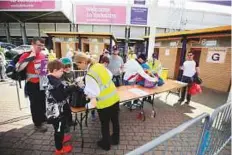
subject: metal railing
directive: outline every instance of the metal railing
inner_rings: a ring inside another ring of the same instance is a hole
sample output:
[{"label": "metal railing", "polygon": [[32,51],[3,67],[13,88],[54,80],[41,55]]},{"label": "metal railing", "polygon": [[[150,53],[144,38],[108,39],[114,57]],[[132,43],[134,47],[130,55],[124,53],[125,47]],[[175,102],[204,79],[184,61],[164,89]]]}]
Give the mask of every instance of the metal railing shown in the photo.
[{"label": "metal railing", "polygon": [[204,129],[203,135],[198,149],[197,155],[215,155],[219,153],[226,145],[231,139],[231,104],[230,102],[226,104],[225,104],[214,111],[211,116],[210,119],[205,126]]},{"label": "metal railing", "polygon": [[[127,155],[140,155],[150,151],[152,151],[152,154],[157,154],[153,151],[158,148],[165,143],[165,147],[160,151],[165,155],[166,153],[171,154],[175,154],[173,153],[179,152],[179,154],[186,154],[187,149],[183,148],[178,148],[178,141],[174,141],[169,145],[172,139],[179,136],[190,129],[190,127],[195,126],[199,123],[203,126],[201,131],[195,131],[196,133],[189,132],[193,136],[188,138],[186,142],[183,138],[184,143],[189,143],[191,144],[190,147],[197,147],[197,150],[190,148],[191,154],[202,155],[216,155],[230,142],[231,138],[231,102],[229,99],[229,102],[215,109],[211,116],[208,114],[204,113],[197,117],[184,123],[176,128],[168,132],[140,147],[126,154]],[[192,143],[192,138],[200,136],[196,134],[201,134],[198,142]],[[201,128],[197,128],[197,130]]]},{"label": "metal railing", "polygon": [[74,79],[80,77],[84,77],[87,73],[87,71],[83,70],[73,70],[74,74]]},{"label": "metal railing", "polygon": [[[197,117],[184,123],[176,128],[164,134],[159,137],[136,149],[126,154],[127,155],[139,155],[143,154],[152,150],[153,151],[161,145],[161,144],[166,143],[163,150],[162,151],[163,154],[165,155],[166,153],[171,154],[175,152],[179,152],[181,154],[186,154],[182,152],[186,152],[188,150],[183,149],[180,147],[173,148],[175,144],[175,141],[173,141],[172,146],[173,147],[169,149],[169,144],[168,144],[171,139],[174,138],[182,133],[191,127],[199,123],[202,125],[202,130],[204,127],[205,123],[202,123],[203,119],[205,122],[209,120],[209,114],[203,113]],[[195,150],[191,150],[191,152],[195,152],[196,154],[197,148],[193,149]],[[196,148],[197,146],[199,141],[198,139],[198,143],[196,140]],[[199,137],[200,140],[201,135],[200,133]],[[152,154],[157,154],[154,152],[152,152]],[[184,142],[182,143],[186,143],[188,142]],[[195,134],[192,135],[196,136]],[[176,144],[178,143],[177,141]],[[203,132],[199,132],[201,133]],[[191,141],[191,138],[190,139]]]}]

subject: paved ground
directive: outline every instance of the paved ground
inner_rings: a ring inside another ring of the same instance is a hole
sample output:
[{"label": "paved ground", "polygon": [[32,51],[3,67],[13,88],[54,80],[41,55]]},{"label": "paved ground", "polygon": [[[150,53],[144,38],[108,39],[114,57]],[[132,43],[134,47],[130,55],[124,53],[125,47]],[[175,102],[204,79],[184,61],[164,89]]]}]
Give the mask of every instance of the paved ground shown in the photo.
[{"label": "paved ground", "polygon": [[[166,92],[156,97],[155,104],[157,114],[155,118],[151,118],[150,104],[146,104],[145,109],[146,119],[145,123],[136,119],[138,111],[129,112],[125,107],[121,107],[120,116],[120,122],[121,138],[120,145],[116,146],[113,146],[111,150],[107,152],[100,149],[95,145],[101,135],[100,130],[99,120],[93,121],[89,118],[88,122],[88,127],[84,127],[84,133],[85,141],[83,151],[80,147],[81,143],[79,131],[78,127],[76,131],[71,131],[73,137],[70,143],[75,147],[71,154],[108,154],[113,155],[115,154],[122,155],[153,139],[174,128],[186,121],[204,112],[210,113],[217,107],[224,103],[227,98],[227,94],[213,91],[208,89],[204,89],[203,94],[193,97],[193,102],[191,102],[190,106],[182,105],[184,106],[178,106],[174,105],[178,98],[176,95],[170,95],[166,104],[165,102]],[[53,154],[54,150],[53,131],[52,127],[48,125],[49,131],[44,134],[34,132],[27,101],[23,96],[23,90],[20,91],[22,111],[19,110],[15,86],[10,86],[6,83],[4,84],[0,83],[0,96],[1,94],[0,103],[1,106],[0,111],[1,116],[0,119],[0,155],[11,154],[19,155],[18,154],[38,155],[41,154]],[[168,142],[168,154],[190,154],[194,154],[200,137],[200,133],[202,126],[201,122],[200,122]],[[161,145],[151,152],[146,153],[148,154],[161,154],[164,152],[165,146]],[[230,144],[219,154],[224,155],[230,155]]]}]

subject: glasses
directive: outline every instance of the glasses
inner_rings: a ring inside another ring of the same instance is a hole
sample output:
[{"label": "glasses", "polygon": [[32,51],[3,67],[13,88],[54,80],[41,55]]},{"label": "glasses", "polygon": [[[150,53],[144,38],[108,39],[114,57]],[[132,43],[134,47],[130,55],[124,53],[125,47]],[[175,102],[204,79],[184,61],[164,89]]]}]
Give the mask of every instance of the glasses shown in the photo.
[{"label": "glasses", "polygon": [[37,44],[35,45],[41,48],[44,48],[46,46],[43,44]]}]

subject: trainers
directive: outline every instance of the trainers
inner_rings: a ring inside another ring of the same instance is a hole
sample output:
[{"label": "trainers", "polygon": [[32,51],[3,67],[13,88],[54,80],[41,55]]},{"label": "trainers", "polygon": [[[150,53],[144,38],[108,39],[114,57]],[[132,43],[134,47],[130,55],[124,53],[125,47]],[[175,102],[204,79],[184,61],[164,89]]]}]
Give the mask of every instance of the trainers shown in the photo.
[{"label": "trainers", "polygon": [[35,126],[35,130],[39,132],[44,133],[47,131],[47,128],[41,125],[42,126]]},{"label": "trainers", "polygon": [[70,135],[65,135],[63,141],[63,143],[65,143],[71,140],[72,136]]},{"label": "trainers", "polygon": [[70,145],[66,145],[68,146],[62,146],[64,147],[60,150],[56,150],[55,153],[57,155],[68,153],[72,151],[72,146]]}]

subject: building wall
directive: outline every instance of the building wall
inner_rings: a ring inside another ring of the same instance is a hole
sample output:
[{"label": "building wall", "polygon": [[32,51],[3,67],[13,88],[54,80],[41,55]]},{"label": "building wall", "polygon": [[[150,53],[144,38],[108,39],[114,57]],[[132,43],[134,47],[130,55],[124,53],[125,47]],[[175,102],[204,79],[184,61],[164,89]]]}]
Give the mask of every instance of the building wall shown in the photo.
[{"label": "building wall", "polygon": [[[159,59],[161,62],[164,68],[168,68],[169,70],[168,74],[168,78],[169,78],[173,79],[174,77],[174,73],[175,69],[176,59],[178,48],[166,48],[162,47],[160,48],[159,49]],[[168,52],[165,50],[169,49],[169,56],[167,53],[168,53]]]},{"label": "building wall", "polygon": [[200,66],[200,77],[201,77],[203,81],[202,85],[208,88],[214,89],[220,91],[227,92],[230,84],[231,78],[231,48],[228,48],[227,51],[226,55],[225,62],[221,64],[215,63],[210,63],[206,62],[208,52],[208,48],[202,48],[202,49],[199,66]]}]

